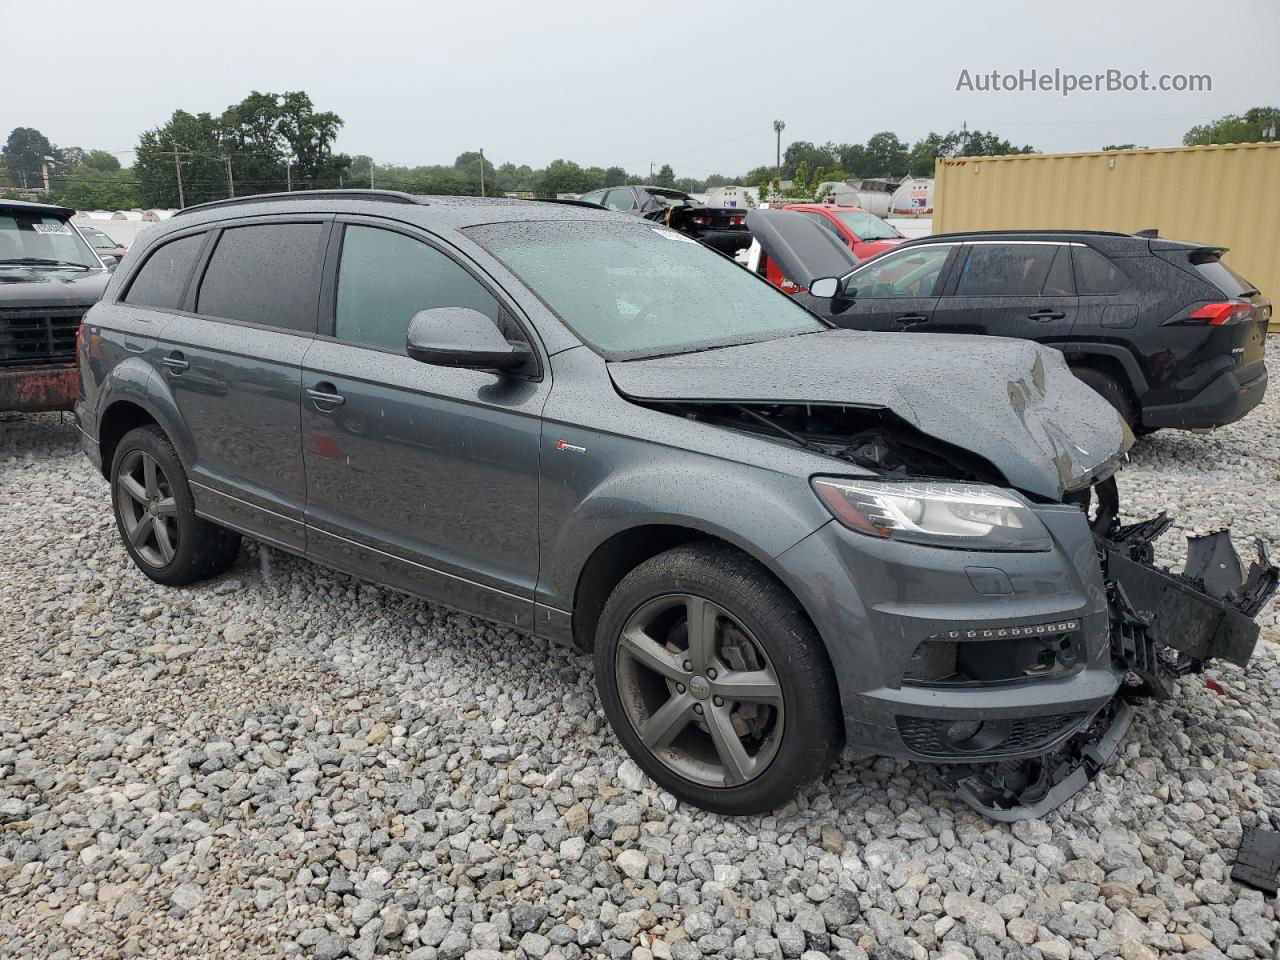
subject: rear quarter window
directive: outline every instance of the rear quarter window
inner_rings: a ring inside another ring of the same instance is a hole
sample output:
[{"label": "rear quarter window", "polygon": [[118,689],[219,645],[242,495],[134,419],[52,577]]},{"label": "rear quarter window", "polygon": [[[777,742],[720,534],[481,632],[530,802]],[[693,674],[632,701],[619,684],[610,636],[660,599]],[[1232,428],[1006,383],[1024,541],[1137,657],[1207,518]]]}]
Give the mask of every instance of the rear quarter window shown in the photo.
[{"label": "rear quarter window", "polygon": [[1089,247],[1080,246],[1072,248],[1077,292],[1082,295],[1108,295],[1122,292],[1129,284],[1128,277],[1111,260]]},{"label": "rear quarter window", "polygon": [[204,315],[312,333],[315,328],[324,225],[319,223],[275,223],[234,227],[224,230],[210,259],[200,286],[196,310]]},{"label": "rear quarter window", "polygon": [[202,233],[186,236],[163,244],[151,253],[133,278],[124,297],[124,302],[133,305],[172,310],[180,308],[187,282],[201,250],[206,235]]}]

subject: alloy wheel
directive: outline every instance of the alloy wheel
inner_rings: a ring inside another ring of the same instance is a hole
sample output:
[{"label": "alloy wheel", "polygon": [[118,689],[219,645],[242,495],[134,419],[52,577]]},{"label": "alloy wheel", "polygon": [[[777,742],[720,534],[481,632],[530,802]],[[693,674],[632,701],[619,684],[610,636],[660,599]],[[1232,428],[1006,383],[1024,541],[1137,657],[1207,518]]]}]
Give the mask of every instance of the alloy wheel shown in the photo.
[{"label": "alloy wheel", "polygon": [[628,619],[615,650],[615,674],[624,712],[643,745],[660,763],[679,775],[705,786],[728,787],[743,785],[764,772],[779,749],[785,716],[783,695],[778,676],[763,647],[731,612],[706,598],[690,594],[669,594],[646,601]]},{"label": "alloy wheel", "polygon": [[177,507],[171,484],[159,462],[151,455],[141,450],[134,450],[125,455],[117,472],[116,491],[117,504],[125,534],[138,556],[148,564],[158,568],[167,566],[174,558],[178,545]]}]

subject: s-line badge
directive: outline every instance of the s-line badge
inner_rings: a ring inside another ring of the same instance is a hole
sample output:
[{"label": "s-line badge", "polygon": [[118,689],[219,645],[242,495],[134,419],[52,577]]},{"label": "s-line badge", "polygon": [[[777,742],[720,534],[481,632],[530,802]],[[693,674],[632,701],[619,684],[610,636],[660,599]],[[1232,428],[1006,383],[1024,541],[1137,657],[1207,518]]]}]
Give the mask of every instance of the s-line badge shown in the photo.
[{"label": "s-line badge", "polygon": [[575,445],[560,437],[556,444],[556,449],[563,452],[582,453],[586,453],[586,448],[581,446]]}]

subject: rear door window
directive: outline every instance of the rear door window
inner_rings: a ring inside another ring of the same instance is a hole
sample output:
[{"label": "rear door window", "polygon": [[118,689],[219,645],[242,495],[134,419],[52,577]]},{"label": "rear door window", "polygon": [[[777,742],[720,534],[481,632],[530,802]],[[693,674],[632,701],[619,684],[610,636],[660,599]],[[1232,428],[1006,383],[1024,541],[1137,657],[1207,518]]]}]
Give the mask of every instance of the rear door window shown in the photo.
[{"label": "rear door window", "polygon": [[314,332],[325,231],[322,223],[271,223],[229,228],[221,234],[201,282],[196,308],[197,312],[209,316],[306,332]]},{"label": "rear door window", "polygon": [[151,253],[130,283],[124,302],[133,305],[172,310],[181,308],[186,285],[206,238],[206,234],[200,233],[179,238],[163,244]]},{"label": "rear door window", "polygon": [[956,296],[983,297],[1023,296],[1035,297],[1040,295],[1060,245],[1029,243],[979,243],[970,245],[968,256],[961,270],[955,292]]},{"label": "rear door window", "polygon": [[583,195],[580,199],[584,201],[598,204],[602,204],[606,191],[604,190],[597,190]]},{"label": "rear door window", "polygon": [[1083,295],[1109,295],[1121,292],[1128,286],[1128,278],[1113,262],[1103,255],[1089,247],[1078,246],[1073,248],[1073,256],[1076,284],[1079,293]]},{"label": "rear door window", "polygon": [[[500,303],[474,277],[452,259],[426,243],[395,231],[350,224],[345,230],[339,267],[335,324],[335,338],[348,343],[403,352],[409,323],[418,311],[440,307],[467,307],[480,311],[502,327]],[[518,328],[504,331],[508,336],[519,337]]]}]

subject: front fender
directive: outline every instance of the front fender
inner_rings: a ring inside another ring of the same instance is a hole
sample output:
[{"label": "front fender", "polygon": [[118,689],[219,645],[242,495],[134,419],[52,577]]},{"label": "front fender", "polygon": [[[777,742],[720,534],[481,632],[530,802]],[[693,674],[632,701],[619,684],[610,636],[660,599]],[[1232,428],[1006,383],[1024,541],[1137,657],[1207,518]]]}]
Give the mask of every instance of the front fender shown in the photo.
[{"label": "front fender", "polygon": [[[548,476],[565,458],[542,458],[551,467],[544,471],[544,518],[563,509],[561,522],[543,529],[543,575],[539,585],[539,602],[571,612],[578,580],[590,558],[601,545],[619,533],[648,526],[674,526],[698,531],[736,546],[775,572],[773,559],[830,519],[802,478],[762,470],[746,470],[734,463],[732,471],[714,457],[672,451],[678,462],[664,463],[662,453],[646,446],[633,460],[591,479],[588,488],[573,492],[586,474],[577,463],[571,474],[560,478]],[[609,454],[601,451],[600,466],[609,461]],[[597,437],[593,449],[600,449],[602,440]]]}]

